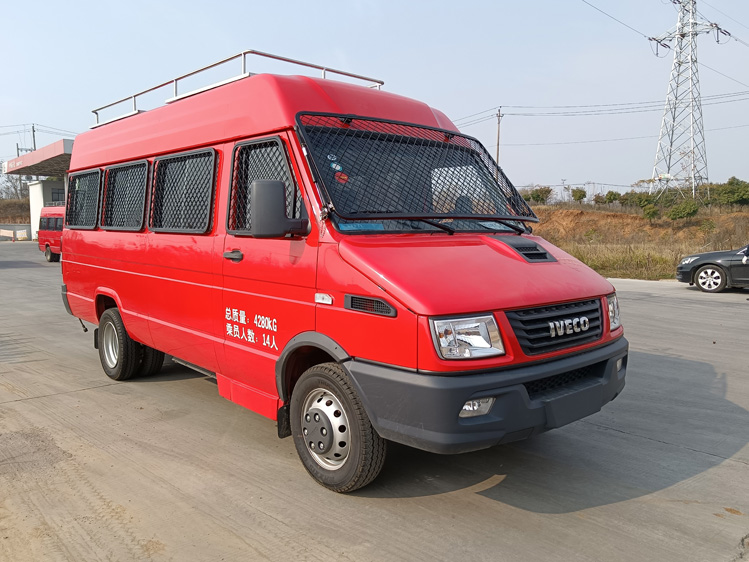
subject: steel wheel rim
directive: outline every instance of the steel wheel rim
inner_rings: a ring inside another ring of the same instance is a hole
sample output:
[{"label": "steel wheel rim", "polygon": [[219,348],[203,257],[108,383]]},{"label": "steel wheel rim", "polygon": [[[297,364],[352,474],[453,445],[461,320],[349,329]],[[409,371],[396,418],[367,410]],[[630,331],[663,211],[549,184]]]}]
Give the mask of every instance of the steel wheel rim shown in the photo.
[{"label": "steel wheel rim", "polygon": [[113,324],[111,322],[104,325],[102,336],[102,347],[104,354],[104,358],[106,363],[109,368],[113,368],[118,364],[119,340],[117,332]]},{"label": "steel wheel rim", "polygon": [[717,270],[713,269],[707,269],[700,272],[698,280],[700,286],[706,289],[712,290],[717,288],[720,284],[722,280],[721,274]]},{"label": "steel wheel rim", "polygon": [[344,465],[349,455],[350,448],[349,423],[345,410],[337,397],[326,389],[318,388],[308,394],[302,407],[301,418],[302,435],[308,452],[318,465],[327,470],[337,470]]}]

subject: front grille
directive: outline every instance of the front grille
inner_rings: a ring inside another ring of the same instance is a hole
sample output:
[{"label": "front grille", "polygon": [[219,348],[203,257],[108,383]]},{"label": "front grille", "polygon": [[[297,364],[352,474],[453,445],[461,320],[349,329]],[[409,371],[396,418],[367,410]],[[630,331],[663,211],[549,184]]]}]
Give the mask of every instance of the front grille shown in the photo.
[{"label": "front grille", "polygon": [[540,398],[543,394],[587,380],[592,380],[598,377],[595,370],[592,366],[588,366],[576,370],[525,383],[522,384],[526,389],[531,400]]},{"label": "front grille", "polygon": [[[564,349],[597,341],[602,335],[602,320],[600,300],[596,299],[513,311],[508,311],[506,315],[523,351],[527,355],[535,355]],[[570,328],[569,321],[566,325],[564,320],[578,319],[578,328],[582,317],[587,319],[589,329],[576,331]],[[572,333],[566,333],[569,327]]]}]

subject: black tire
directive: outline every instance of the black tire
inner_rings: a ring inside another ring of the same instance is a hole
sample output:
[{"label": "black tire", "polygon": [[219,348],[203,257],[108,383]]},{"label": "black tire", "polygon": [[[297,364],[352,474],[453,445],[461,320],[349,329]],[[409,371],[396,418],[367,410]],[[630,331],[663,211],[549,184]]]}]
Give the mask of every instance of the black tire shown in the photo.
[{"label": "black tire", "polygon": [[150,376],[159,372],[163,365],[165,354],[162,352],[145,345],[141,345],[142,350],[140,363],[134,376]]},{"label": "black tire", "polygon": [[45,248],[44,255],[47,262],[53,262],[53,254],[51,251],[50,247],[47,245]]},{"label": "black tire", "polygon": [[372,482],[382,470],[386,456],[387,442],[378,435],[372,426],[363,406],[346,373],[337,363],[325,363],[309,368],[300,378],[293,391],[290,404],[291,425],[294,442],[299,456],[305,468],[316,481],[328,489],[342,493],[354,491]]},{"label": "black tire", "polygon": [[52,253],[51,258],[52,259],[48,261],[55,262],[59,262],[61,257],[61,254],[56,253]]},{"label": "black tire", "polygon": [[99,323],[98,338],[98,346],[101,364],[107,376],[114,380],[121,381],[132,378],[141,362],[141,345],[130,338],[122,321],[121,316],[117,308],[109,308],[102,315]]},{"label": "black tire", "polygon": [[695,282],[701,291],[709,293],[716,293],[725,289],[727,281],[725,272],[722,268],[712,265],[707,265],[699,268],[695,274]]}]

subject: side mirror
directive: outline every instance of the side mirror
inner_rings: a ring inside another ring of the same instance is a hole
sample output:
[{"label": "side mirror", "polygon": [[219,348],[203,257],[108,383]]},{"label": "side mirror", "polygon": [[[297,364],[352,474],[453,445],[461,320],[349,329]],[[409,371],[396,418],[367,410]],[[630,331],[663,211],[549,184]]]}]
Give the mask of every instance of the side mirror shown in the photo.
[{"label": "side mirror", "polygon": [[305,219],[289,219],[286,215],[285,186],[282,181],[272,180],[254,180],[250,186],[251,216],[251,236],[258,238],[281,238],[289,234],[307,234],[309,230],[309,221]]}]

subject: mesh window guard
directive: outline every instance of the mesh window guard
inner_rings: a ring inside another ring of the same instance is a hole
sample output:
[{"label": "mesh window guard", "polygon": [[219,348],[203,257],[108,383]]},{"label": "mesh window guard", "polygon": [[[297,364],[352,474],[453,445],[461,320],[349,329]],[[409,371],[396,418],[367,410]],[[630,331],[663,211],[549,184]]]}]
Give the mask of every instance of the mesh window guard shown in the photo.
[{"label": "mesh window guard", "polygon": [[536,216],[506,176],[478,141],[454,132],[407,124],[344,116],[300,114],[298,120],[301,132],[327,199],[337,216],[349,220],[396,219],[432,219],[440,222],[461,219],[492,219],[537,221]]},{"label": "mesh window guard", "polygon": [[101,227],[108,230],[141,230],[143,223],[147,177],[147,161],[115,167],[105,170],[104,185],[102,199]]},{"label": "mesh window guard", "polygon": [[69,180],[68,195],[66,214],[66,225],[71,228],[86,229],[92,229],[96,227],[99,197],[100,170],[72,175]]},{"label": "mesh window guard", "polygon": [[150,208],[149,228],[156,232],[195,233],[204,233],[208,231],[211,221],[211,206],[214,181],[214,172],[215,150],[210,150],[190,153],[156,159],[154,163],[153,185]]},{"label": "mesh window guard", "polygon": [[250,186],[254,180],[276,180],[281,181],[285,184],[286,202],[286,213],[288,218],[301,218],[301,207],[298,190],[288,166],[281,141],[277,139],[268,139],[261,141],[238,145],[234,151],[234,162],[232,188],[228,218],[228,229],[229,233],[249,234],[251,229],[250,206]]}]

